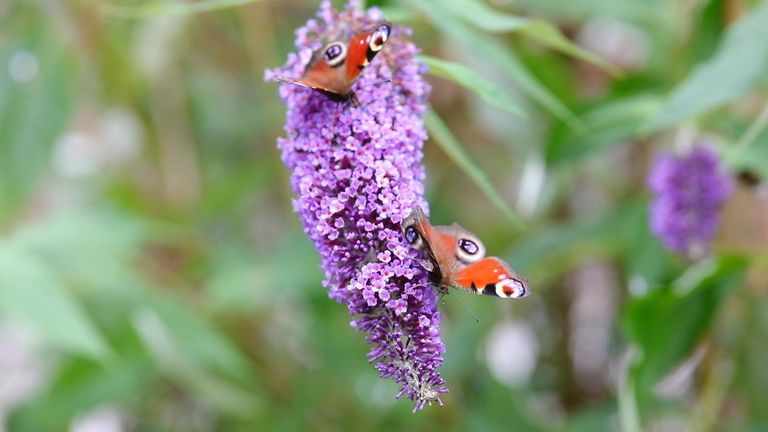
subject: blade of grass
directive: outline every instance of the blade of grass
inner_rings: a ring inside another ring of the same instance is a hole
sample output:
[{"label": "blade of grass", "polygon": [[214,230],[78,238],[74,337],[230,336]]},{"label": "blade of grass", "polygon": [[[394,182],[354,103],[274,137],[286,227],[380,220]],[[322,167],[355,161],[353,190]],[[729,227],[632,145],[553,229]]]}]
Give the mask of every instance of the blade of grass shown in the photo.
[{"label": "blade of grass", "polygon": [[524,117],[525,113],[513,99],[492,82],[476,71],[460,63],[443,60],[428,56],[421,56],[418,58],[429,66],[429,73],[438,77],[450,80],[477,94],[481,98],[488,103],[511,113]]},{"label": "blade of grass", "polygon": [[435,141],[448,155],[480,189],[499,210],[514,224],[517,229],[525,229],[525,223],[505,201],[496,189],[490,179],[471,159],[462,146],[436,112],[430,108],[425,117],[426,125],[431,136]]},{"label": "blade of grass", "polygon": [[642,428],[638,410],[635,379],[634,374],[635,367],[634,366],[640,353],[638,353],[639,347],[632,347],[627,354],[626,363],[619,382],[618,396],[619,414],[620,421],[623,431],[630,432],[640,432]]},{"label": "blade of grass", "polygon": [[3,240],[0,244],[0,316],[12,318],[33,328],[51,344],[71,353],[79,354],[97,360],[106,360],[114,355],[102,334],[76,296],[68,291],[60,277],[35,254]]},{"label": "blade of grass", "polygon": [[580,47],[565,37],[559,29],[549,22],[512,15],[497,11],[480,1],[474,0],[454,0],[444,3],[445,7],[456,16],[478,28],[493,33],[502,33],[515,32],[538,42],[548,47],[592,64],[602,69],[614,77],[621,77],[621,72],[618,68],[594,54]]},{"label": "blade of grass", "polygon": [[696,66],[686,79],[674,89],[665,104],[656,115],[640,127],[646,133],[672,126],[696,117],[730,102],[746,93],[764,78],[768,59],[768,1],[754,7],[751,11],[728,29],[715,54],[703,63]]},{"label": "blade of grass", "polygon": [[558,117],[577,133],[587,133],[587,127],[580,119],[536,79],[508,48],[494,38],[475,31],[467,26],[449,12],[443,9],[443,2],[425,2],[421,0],[406,3],[426,16],[429,20],[444,36],[453,41],[463,50],[467,52],[474,52],[478,55],[488,60],[489,64],[499,67],[513,82],[517,84],[522,92]]},{"label": "blade of grass", "polygon": [[137,6],[109,5],[104,5],[104,12],[108,15],[119,18],[127,18],[131,19],[144,18],[161,15],[188,15],[241,6],[261,0],[201,0],[193,2],[163,1],[154,1]]}]

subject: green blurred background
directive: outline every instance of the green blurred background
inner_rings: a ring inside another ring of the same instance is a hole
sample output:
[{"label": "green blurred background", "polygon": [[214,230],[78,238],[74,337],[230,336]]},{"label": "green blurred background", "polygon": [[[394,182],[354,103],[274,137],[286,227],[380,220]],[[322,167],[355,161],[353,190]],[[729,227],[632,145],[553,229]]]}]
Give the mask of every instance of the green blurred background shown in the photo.
[{"label": "green blurred background", "polygon": [[[412,402],[393,399],[399,386],[380,379],[367,361],[363,335],[350,328],[346,308],[327,298],[317,255],[292,211],[289,179],[275,145],[285,116],[274,83],[262,83],[263,69],[280,65],[293,49],[293,30],[315,13],[318,1],[282,0],[115,1],[3,0],[0,4],[0,431],[269,431],[278,430],[761,431],[768,430],[768,199],[763,188],[740,184],[729,203],[712,256],[693,264],[666,252],[647,229],[645,174],[655,152],[683,147],[701,133],[715,138],[729,169],[768,175],[768,2],[741,0],[516,0],[376,1],[390,20],[411,28],[431,67],[434,113],[427,124],[434,139],[426,142],[427,192],[435,224],[459,222],[483,238],[490,254],[502,256],[529,279],[535,294],[518,303],[454,293],[442,304],[447,404],[411,414]],[[521,215],[527,225],[515,225],[513,214]]]}]

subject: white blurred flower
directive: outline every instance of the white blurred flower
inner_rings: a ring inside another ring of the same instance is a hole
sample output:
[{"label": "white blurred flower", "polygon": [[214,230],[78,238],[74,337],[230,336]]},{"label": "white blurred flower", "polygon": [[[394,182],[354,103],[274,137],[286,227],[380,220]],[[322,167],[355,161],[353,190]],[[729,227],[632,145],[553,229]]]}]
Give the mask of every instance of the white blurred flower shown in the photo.
[{"label": "white blurred flower", "polygon": [[0,320],[0,432],[4,432],[4,416],[17,405],[27,400],[42,387],[46,380],[46,364],[41,360],[43,356],[40,353],[40,342],[35,335],[23,327]]},{"label": "white blurred flower", "polygon": [[79,178],[88,177],[97,173],[103,169],[106,163],[106,155],[95,136],[78,130],[67,133],[58,140],[55,146],[53,156],[53,163],[56,170],[60,174],[65,177],[72,178]]},{"label": "white blurred flower", "polygon": [[31,81],[37,77],[39,73],[39,66],[37,57],[33,52],[26,50],[21,50],[14,53],[10,58],[8,66],[8,72],[12,80],[18,83],[23,83]]},{"label": "white blurred flower", "polygon": [[586,49],[590,51],[625,70],[641,69],[645,64],[648,57],[648,38],[644,31],[627,22],[612,18],[601,17],[589,20],[580,30],[576,38],[578,43]]},{"label": "white blurred flower", "polygon": [[572,300],[569,319],[570,334],[569,347],[575,378],[582,390],[593,393],[599,392],[601,387],[608,384],[605,371],[609,365],[611,354],[611,333],[616,321],[616,312],[619,288],[619,277],[609,263],[597,261],[585,264],[571,273]]},{"label": "white blurred flower", "polygon": [[535,369],[539,348],[535,333],[525,322],[507,321],[499,324],[491,331],[486,344],[486,358],[491,374],[500,382],[512,387],[520,387],[526,385]]},{"label": "white blurred flower", "polygon": [[113,108],[98,117],[80,121],[76,121],[74,127],[66,133],[56,142],[53,153],[53,165],[56,172],[66,178],[77,179],[86,178],[100,173],[107,169],[122,166],[136,159],[140,155],[142,147],[142,133],[141,124],[133,112],[120,108]]},{"label": "white blurred flower", "polygon": [[126,430],[125,419],[123,415],[118,409],[110,407],[103,407],[90,412],[73,420],[70,428],[70,432],[121,432]]},{"label": "white blurred flower", "polygon": [[185,17],[177,16],[165,16],[161,15],[144,20],[138,27],[134,42],[134,55],[139,69],[148,76],[152,77],[161,76],[169,66],[169,62],[174,61],[175,57],[171,55],[180,38],[184,36],[188,21]]}]

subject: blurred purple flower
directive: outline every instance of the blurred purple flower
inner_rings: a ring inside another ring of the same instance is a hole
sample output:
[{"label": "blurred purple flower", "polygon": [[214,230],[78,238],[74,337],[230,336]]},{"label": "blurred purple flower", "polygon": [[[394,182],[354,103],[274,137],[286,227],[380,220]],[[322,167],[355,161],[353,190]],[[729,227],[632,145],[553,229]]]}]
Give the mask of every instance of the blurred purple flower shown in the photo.
[{"label": "blurred purple flower", "polygon": [[[430,89],[423,77],[426,67],[415,59],[418,50],[407,38],[408,30],[395,27],[388,42],[353,87],[361,104],[357,108],[348,103],[337,103],[317,91],[285,83],[280,86],[280,95],[287,106],[286,137],[278,140],[284,163],[291,170],[293,191],[300,196],[294,202],[294,208],[302,220],[305,231],[319,251],[331,297],[346,305],[353,316],[352,326],[367,333],[367,341],[374,345],[368,356],[382,377],[390,378],[402,385],[398,397],[405,395],[416,403],[414,412],[435,401],[442,405],[439,394],[447,391],[437,370],[443,363],[444,346],[441,340],[435,290],[429,285],[426,273],[416,260],[416,252],[401,238],[400,223],[416,205],[423,206],[423,143],[427,137],[422,119]],[[297,54],[290,54],[285,67],[265,72],[265,79],[273,80],[276,75],[300,77],[312,53],[333,37],[370,28],[382,18],[379,9],[361,11],[351,5],[342,12],[336,13],[325,0],[316,16],[296,31]]]},{"label": "blurred purple flower", "polygon": [[708,250],[709,244],[717,230],[720,208],[732,191],[731,178],[722,172],[717,154],[707,146],[697,145],[683,155],[664,154],[657,156],[647,180],[650,189],[654,196],[650,209],[650,219],[651,231],[663,241],[667,249],[683,254],[689,258],[698,258]]}]

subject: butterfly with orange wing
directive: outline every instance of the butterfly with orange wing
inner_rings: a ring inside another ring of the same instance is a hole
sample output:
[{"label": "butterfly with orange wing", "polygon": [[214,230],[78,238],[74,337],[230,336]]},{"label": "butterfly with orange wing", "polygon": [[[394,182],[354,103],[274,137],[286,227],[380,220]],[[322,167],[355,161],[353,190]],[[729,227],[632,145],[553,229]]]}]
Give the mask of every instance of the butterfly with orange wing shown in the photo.
[{"label": "butterfly with orange wing", "polygon": [[313,89],[336,101],[351,101],[355,106],[359,106],[359,102],[355,93],[351,88],[362,72],[384,46],[389,37],[391,30],[391,24],[386,21],[382,21],[371,30],[367,30],[353,35],[349,41],[334,41],[327,44],[322,48],[314,52],[301,78],[293,79],[281,76],[275,76],[277,80]]},{"label": "butterfly with orange wing", "polygon": [[428,259],[421,263],[429,273],[430,280],[441,293],[447,293],[450,287],[477,294],[497,296],[503,298],[522,298],[530,293],[526,281],[522,278],[504,261],[497,257],[485,257],[485,246],[476,236],[457,224],[449,226],[432,226],[421,208],[417,207],[401,224],[404,237],[411,246],[423,252]]}]

